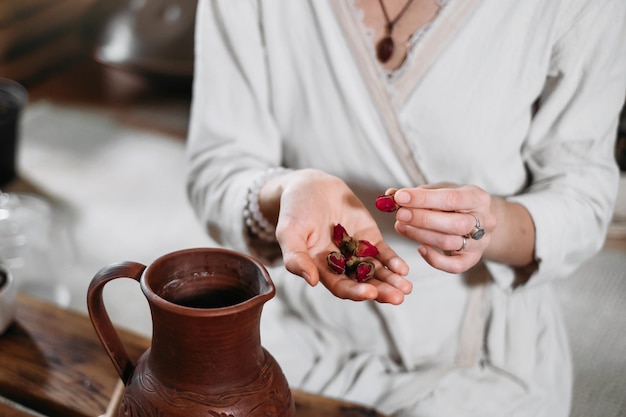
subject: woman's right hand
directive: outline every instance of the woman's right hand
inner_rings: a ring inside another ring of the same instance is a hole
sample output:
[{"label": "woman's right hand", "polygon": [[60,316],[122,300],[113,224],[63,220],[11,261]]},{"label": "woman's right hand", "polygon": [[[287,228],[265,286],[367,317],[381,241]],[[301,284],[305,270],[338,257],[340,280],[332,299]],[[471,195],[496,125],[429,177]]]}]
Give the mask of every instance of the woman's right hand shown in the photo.
[{"label": "woman's right hand", "polygon": [[[412,283],[403,277],[408,273],[408,265],[384,241],[376,222],[363,204],[346,184],[340,179],[318,170],[307,169],[294,171],[272,179],[261,190],[259,203],[262,210],[270,219],[278,213],[276,232],[276,236],[280,245],[285,266],[291,272],[302,277],[312,286],[320,282],[337,297],[356,301],[373,300],[384,303],[400,304],[412,288]],[[332,239],[332,231],[335,224],[341,224],[354,239],[366,240],[378,247],[379,253],[373,261],[376,267],[374,277],[364,283],[360,283],[345,275],[332,272],[327,265],[327,256],[329,252],[338,250]]]}]

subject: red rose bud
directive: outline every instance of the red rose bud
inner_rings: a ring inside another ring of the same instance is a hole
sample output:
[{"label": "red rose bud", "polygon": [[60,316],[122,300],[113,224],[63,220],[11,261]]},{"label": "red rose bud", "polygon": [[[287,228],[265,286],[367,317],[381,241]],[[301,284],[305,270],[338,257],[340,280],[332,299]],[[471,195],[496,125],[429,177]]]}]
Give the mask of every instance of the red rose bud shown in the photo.
[{"label": "red rose bud", "polygon": [[344,227],[340,224],[338,224],[333,227],[333,240],[334,244],[338,247],[341,247],[343,243],[348,241],[351,240],[351,239]]},{"label": "red rose bud", "polygon": [[358,240],[357,245],[355,251],[355,255],[362,257],[373,257],[379,254],[377,247],[365,240]]},{"label": "red rose bud", "polygon": [[373,277],[375,268],[374,264],[370,262],[360,262],[357,266],[355,272],[354,277],[356,281],[360,282],[364,282],[368,280]]},{"label": "red rose bud", "polygon": [[346,260],[344,256],[339,252],[333,251],[328,254],[327,258],[327,262],[329,267],[334,273],[339,274],[343,274],[345,271]]},{"label": "red rose bud", "polygon": [[395,212],[399,207],[395,201],[393,195],[379,195],[376,200],[376,208],[383,212]]}]

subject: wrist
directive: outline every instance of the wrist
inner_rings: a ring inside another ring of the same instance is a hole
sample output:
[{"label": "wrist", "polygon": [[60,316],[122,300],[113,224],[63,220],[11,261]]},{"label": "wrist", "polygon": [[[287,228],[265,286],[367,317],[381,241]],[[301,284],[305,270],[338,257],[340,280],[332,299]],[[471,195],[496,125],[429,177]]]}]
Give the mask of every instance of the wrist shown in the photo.
[{"label": "wrist", "polygon": [[301,190],[309,190],[316,187],[325,186],[329,180],[338,181],[337,177],[333,177],[322,171],[314,169],[290,169],[280,168],[278,174],[270,176],[260,187],[258,199],[259,209],[270,223],[276,226],[281,208],[281,200],[285,191],[289,193]]},{"label": "wrist", "polygon": [[248,191],[246,206],[244,210],[244,220],[250,234],[268,242],[275,242],[275,228],[278,214],[280,194],[270,190],[275,189],[276,178],[291,172],[289,170],[281,167],[276,167],[269,169],[255,179]]},{"label": "wrist", "polygon": [[535,263],[534,255],[535,233],[534,223],[530,214],[525,207],[517,203],[511,202],[503,198],[493,197],[491,207],[496,220],[496,225],[492,232],[492,238],[490,243],[484,254],[485,258],[498,262],[507,264],[514,267],[523,267]]}]

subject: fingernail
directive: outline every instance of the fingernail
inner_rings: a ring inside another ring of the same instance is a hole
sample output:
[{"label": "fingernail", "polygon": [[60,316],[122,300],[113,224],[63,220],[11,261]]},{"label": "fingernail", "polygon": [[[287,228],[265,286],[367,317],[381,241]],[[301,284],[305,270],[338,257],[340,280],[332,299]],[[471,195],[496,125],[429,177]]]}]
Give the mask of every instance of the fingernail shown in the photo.
[{"label": "fingernail", "polygon": [[303,271],[301,275],[310,286],[316,286],[317,283],[313,283],[311,280],[310,275],[306,272]]},{"label": "fingernail", "polygon": [[422,245],[418,248],[418,252],[424,257],[427,255],[427,251],[428,252],[426,247]]},{"label": "fingernail", "polygon": [[411,220],[412,216],[411,211],[407,209],[403,208],[399,209],[396,215],[396,219],[403,222],[407,222]]},{"label": "fingernail", "polygon": [[410,200],[410,194],[404,191],[400,191],[396,193],[394,197],[396,202],[400,204],[405,204],[409,202]]},{"label": "fingernail", "polygon": [[408,275],[408,271],[406,263],[399,257],[394,257],[389,260],[389,266],[393,271],[399,275],[404,276]]}]

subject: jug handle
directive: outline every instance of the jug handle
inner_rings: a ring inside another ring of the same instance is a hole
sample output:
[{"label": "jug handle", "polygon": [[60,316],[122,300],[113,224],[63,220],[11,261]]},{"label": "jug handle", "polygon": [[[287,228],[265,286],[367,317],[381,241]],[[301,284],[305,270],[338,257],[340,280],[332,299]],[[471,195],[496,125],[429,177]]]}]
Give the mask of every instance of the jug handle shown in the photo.
[{"label": "jug handle", "polygon": [[105,307],[103,297],[103,290],[105,285],[112,280],[119,278],[132,278],[139,282],[146,267],[145,265],[134,262],[122,262],[102,268],[93,278],[88,289],[87,296],[87,305],[90,318],[97,335],[105,349],[121,379],[125,385],[129,382],[135,367],[122,343],[120,338],[111,321]]}]

